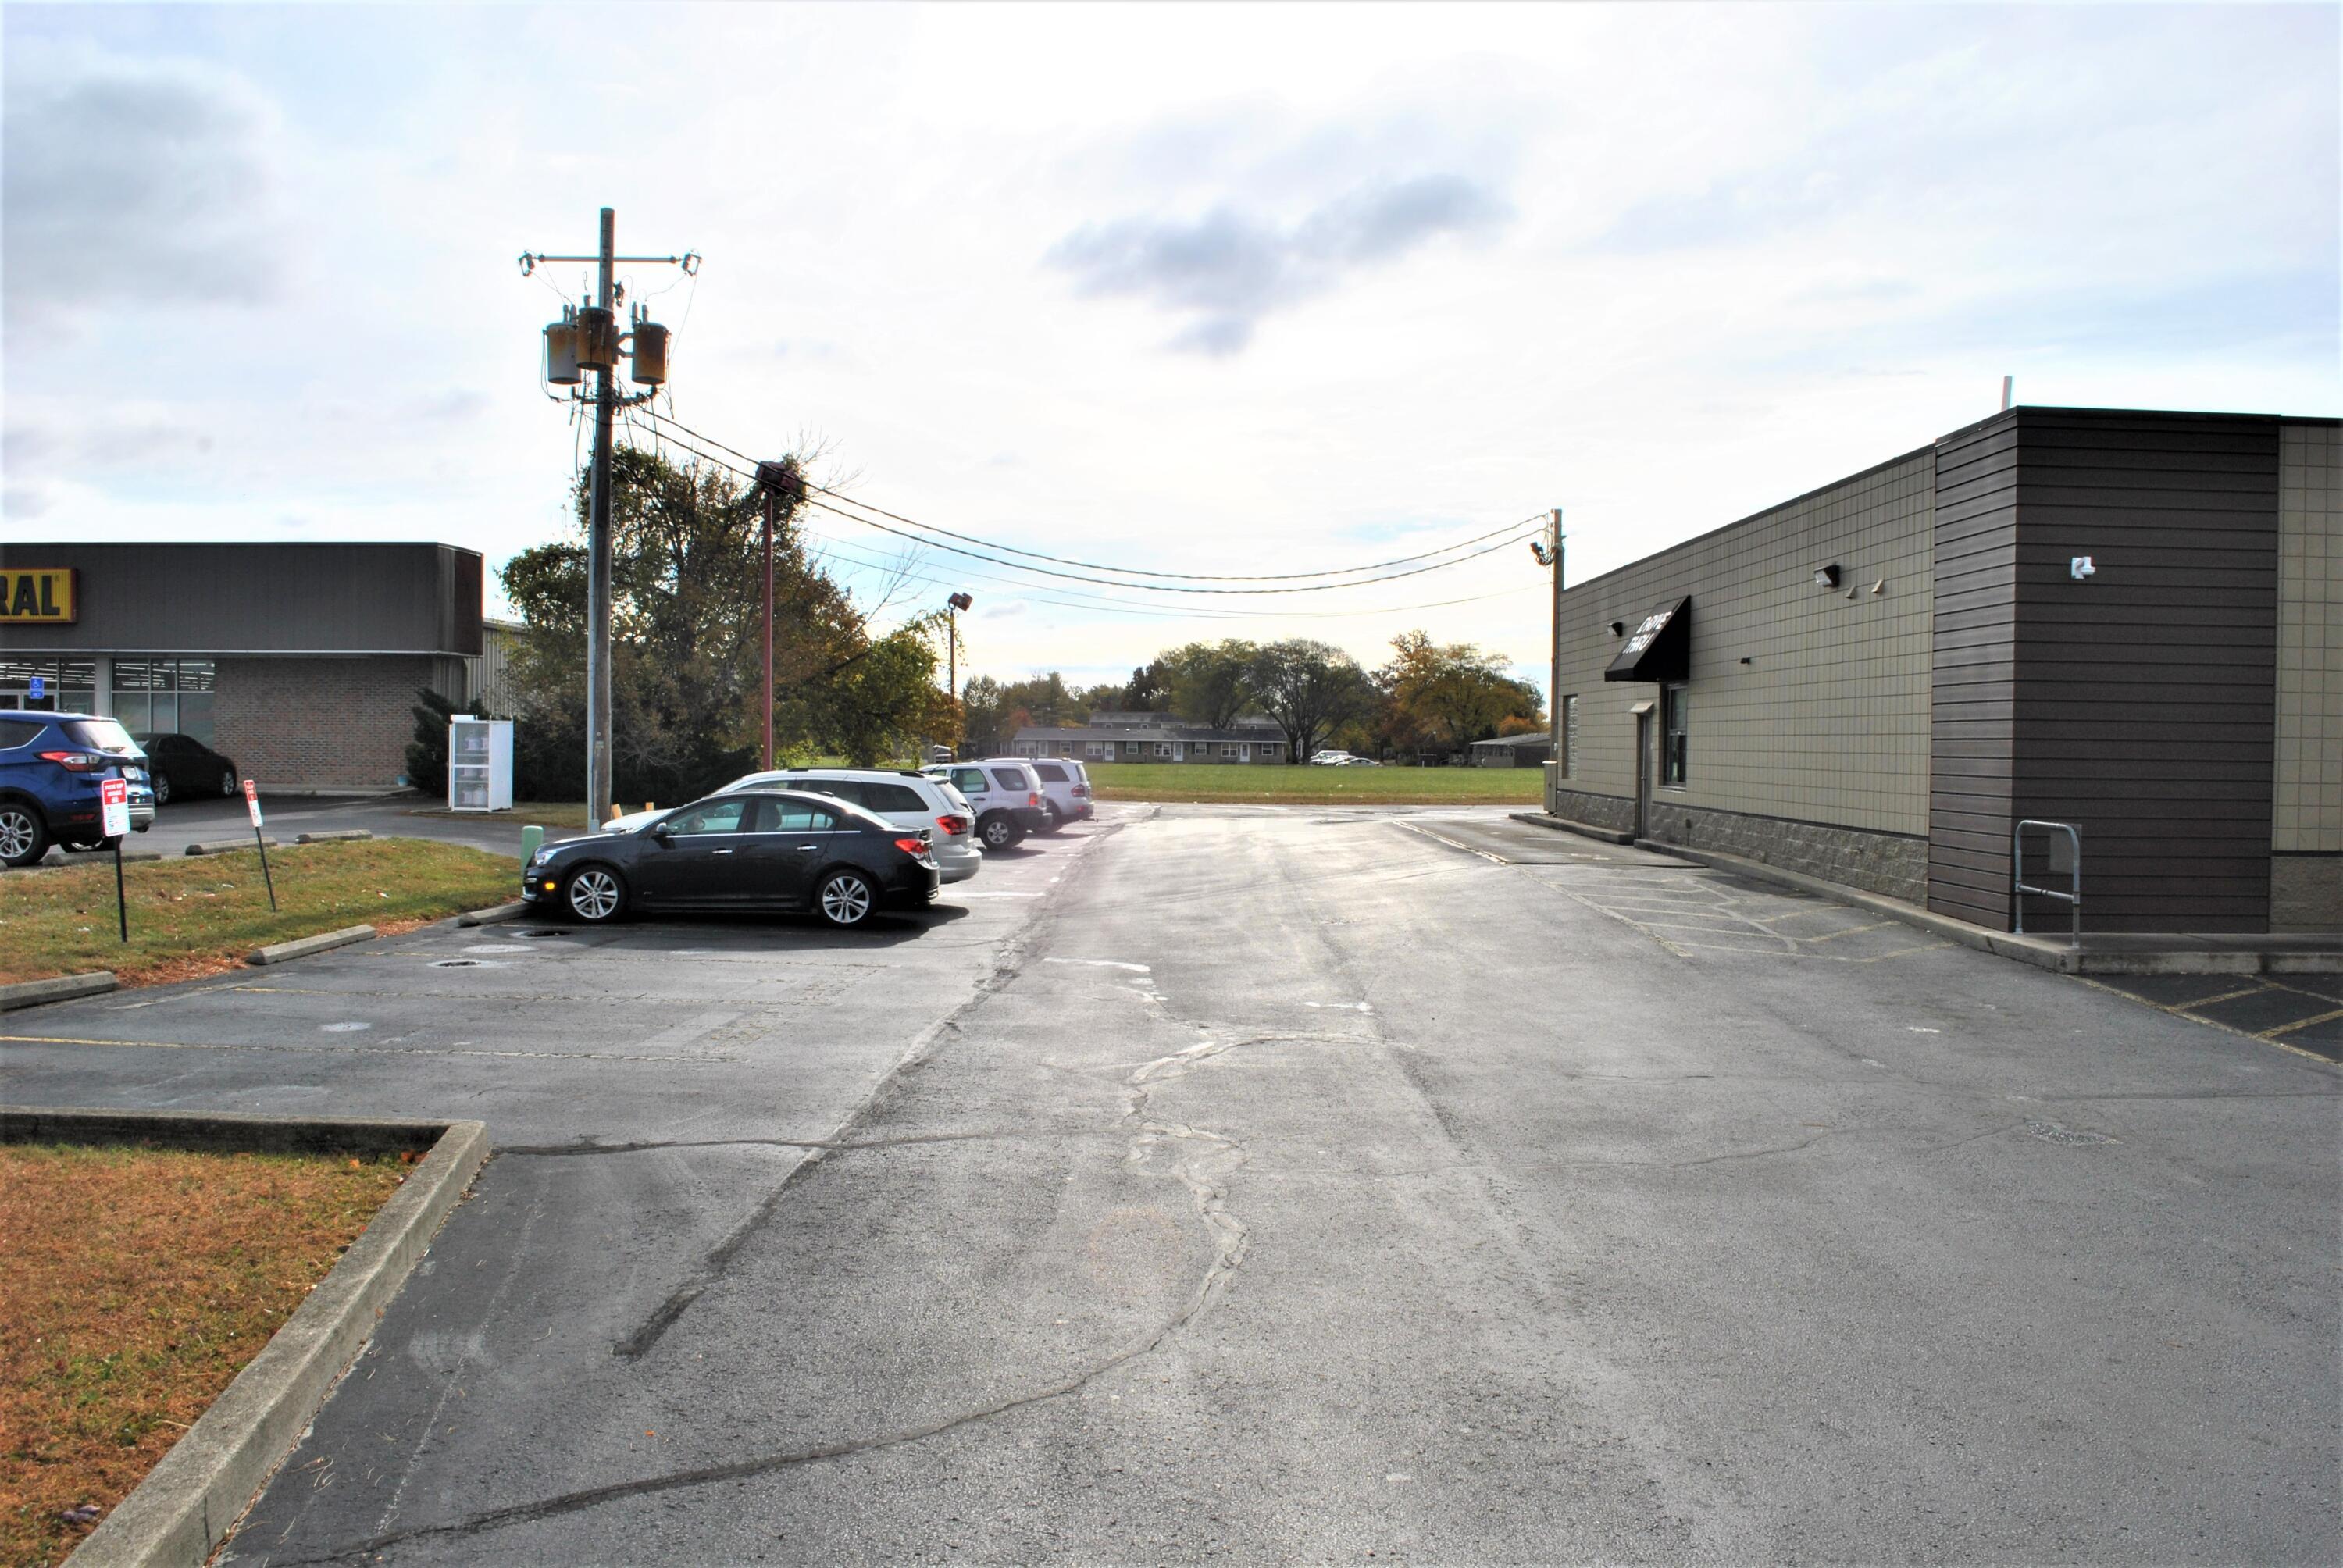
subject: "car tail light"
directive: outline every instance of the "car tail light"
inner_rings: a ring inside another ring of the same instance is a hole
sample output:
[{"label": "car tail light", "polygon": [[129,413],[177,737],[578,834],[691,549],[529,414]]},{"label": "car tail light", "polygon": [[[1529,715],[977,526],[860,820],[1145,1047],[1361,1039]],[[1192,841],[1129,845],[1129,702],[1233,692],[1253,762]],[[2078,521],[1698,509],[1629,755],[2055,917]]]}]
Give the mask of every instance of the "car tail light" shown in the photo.
[{"label": "car tail light", "polygon": [[925,839],[907,836],[894,839],[895,847],[916,859],[925,859],[929,853],[929,842]]},{"label": "car tail light", "polygon": [[1071,791],[1075,798],[1086,798],[1089,794],[1089,789],[1087,786],[1082,784],[1075,784]]},{"label": "car tail light", "polygon": [[967,834],[970,826],[968,819],[960,815],[940,815],[936,819],[938,829],[949,837],[960,837]]},{"label": "car tail light", "polygon": [[1041,795],[1037,792],[1029,793],[1028,803],[1029,808],[1038,809],[1041,804]]},{"label": "car tail light", "polygon": [[47,751],[40,754],[42,759],[56,763],[70,772],[84,773],[98,771],[112,765],[113,759],[102,754],[85,751]]}]

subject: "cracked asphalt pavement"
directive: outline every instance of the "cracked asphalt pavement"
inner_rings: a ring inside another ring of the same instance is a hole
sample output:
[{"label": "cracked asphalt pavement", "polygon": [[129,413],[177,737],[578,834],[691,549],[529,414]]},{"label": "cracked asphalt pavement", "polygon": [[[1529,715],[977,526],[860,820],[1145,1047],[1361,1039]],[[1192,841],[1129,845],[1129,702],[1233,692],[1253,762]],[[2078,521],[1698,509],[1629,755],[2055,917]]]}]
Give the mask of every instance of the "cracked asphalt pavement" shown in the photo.
[{"label": "cracked asphalt pavement", "polygon": [[234,1563],[1056,1560],[2333,1562],[2343,1558],[2337,1067],[2280,1044],[1682,862],[1545,832],[1488,810],[1110,807],[1101,820],[1001,859],[935,911],[844,937],[793,921],[672,921],[591,933],[522,925],[418,932],[270,970],[42,1009],[0,1020],[0,1098],[26,1102],[482,1117],[499,1151],[226,1551]]}]

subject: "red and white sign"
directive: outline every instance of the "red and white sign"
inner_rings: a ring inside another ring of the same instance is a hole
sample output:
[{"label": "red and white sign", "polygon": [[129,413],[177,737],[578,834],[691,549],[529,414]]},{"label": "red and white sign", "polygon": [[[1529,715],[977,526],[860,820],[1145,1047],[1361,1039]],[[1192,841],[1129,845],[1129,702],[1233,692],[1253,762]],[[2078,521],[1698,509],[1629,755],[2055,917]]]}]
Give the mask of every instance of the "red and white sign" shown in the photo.
[{"label": "red and white sign", "polygon": [[263,811],[257,798],[256,785],[254,780],[247,779],[243,781],[243,790],[252,825],[256,829],[263,827]]},{"label": "red and white sign", "polygon": [[118,778],[101,780],[102,833],[106,838],[126,838],[131,830],[129,806],[129,787],[126,780]]}]

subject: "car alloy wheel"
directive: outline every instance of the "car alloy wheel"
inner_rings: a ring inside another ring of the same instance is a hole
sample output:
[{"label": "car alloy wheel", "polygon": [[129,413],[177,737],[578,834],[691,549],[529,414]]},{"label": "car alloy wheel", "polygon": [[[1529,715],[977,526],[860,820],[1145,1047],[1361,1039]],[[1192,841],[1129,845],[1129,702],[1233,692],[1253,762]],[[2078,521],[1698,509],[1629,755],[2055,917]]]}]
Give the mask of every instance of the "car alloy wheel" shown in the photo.
[{"label": "car alloy wheel", "polygon": [[223,798],[234,798],[238,792],[238,780],[234,769],[227,769],[223,770],[220,788],[220,793]]},{"label": "car alloy wheel", "polygon": [[1015,825],[1004,817],[996,816],[986,820],[981,826],[980,835],[986,847],[990,849],[1005,849],[1015,841]]},{"label": "car alloy wheel", "polygon": [[616,874],[601,867],[586,867],[572,874],[567,886],[566,898],[569,910],[581,920],[598,923],[611,920],[618,911],[623,901],[623,891]]},{"label": "car alloy wheel", "polygon": [[819,907],[823,919],[835,927],[850,927],[860,924],[870,912],[874,900],[870,883],[858,872],[840,871],[824,880],[819,897]]},{"label": "car alloy wheel", "polygon": [[155,772],[149,775],[156,805],[159,807],[168,803],[172,796],[172,789],[167,775],[158,772]]},{"label": "car alloy wheel", "polygon": [[0,805],[0,861],[11,865],[27,864],[40,858],[46,849],[45,828],[30,809],[19,804]]}]

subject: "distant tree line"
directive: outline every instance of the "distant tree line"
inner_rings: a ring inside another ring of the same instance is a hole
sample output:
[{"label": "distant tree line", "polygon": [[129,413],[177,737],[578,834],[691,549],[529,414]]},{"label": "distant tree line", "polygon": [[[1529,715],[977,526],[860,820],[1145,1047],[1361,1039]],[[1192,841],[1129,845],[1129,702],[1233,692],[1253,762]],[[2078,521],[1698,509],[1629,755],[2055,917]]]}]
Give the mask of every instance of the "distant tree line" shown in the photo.
[{"label": "distant tree line", "polygon": [[1443,760],[1477,739],[1544,729],[1547,719],[1535,687],[1511,675],[1507,659],[1468,644],[1436,644],[1423,631],[1395,637],[1389,662],[1370,671],[1331,645],[1301,638],[1258,644],[1240,639],[1191,643],[1168,650],[1133,671],[1128,682],[1071,689],[1058,671],[1015,683],[978,676],[962,687],[966,745],[970,755],[999,752],[1026,726],[1082,726],[1097,712],[1167,712],[1182,720],[1224,729],[1246,715],[1267,718],[1282,732],[1293,764],[1329,746],[1399,760]]}]

